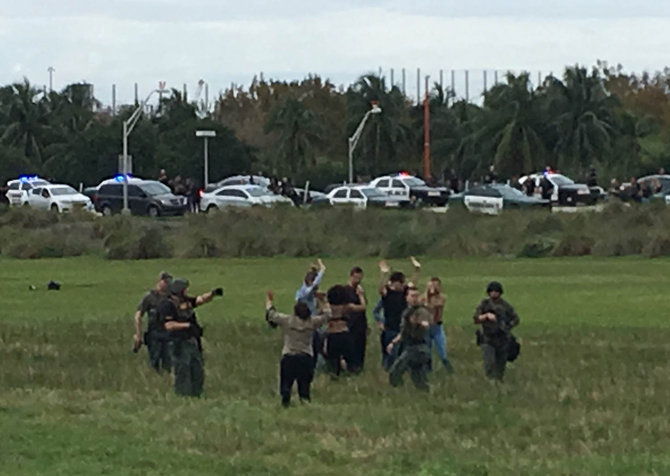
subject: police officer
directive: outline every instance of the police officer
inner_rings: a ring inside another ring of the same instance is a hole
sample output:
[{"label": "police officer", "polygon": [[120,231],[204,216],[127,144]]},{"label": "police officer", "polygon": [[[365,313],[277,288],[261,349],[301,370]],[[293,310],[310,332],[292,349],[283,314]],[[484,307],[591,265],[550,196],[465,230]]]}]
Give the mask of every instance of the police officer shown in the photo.
[{"label": "police officer", "polygon": [[169,348],[175,375],[174,387],[177,394],[187,396],[200,396],[204,383],[204,373],[201,342],[202,330],[196,319],[194,308],[209,302],[217,295],[223,295],[223,289],[219,288],[196,297],[191,297],[186,294],[189,284],[188,280],[181,278],[176,278],[169,284],[169,295],[160,302],[158,310],[160,319],[164,322],[164,327],[169,336]]},{"label": "police officer", "polygon": [[402,342],[402,349],[399,356],[392,365],[389,371],[390,385],[395,386],[402,385],[402,376],[408,369],[415,386],[419,389],[429,391],[427,375],[430,358],[430,351],[427,341],[427,336],[433,316],[429,310],[420,303],[420,293],[414,285],[408,285],[406,292],[407,308],[402,315],[400,332],[388,345],[386,349],[388,354],[392,354],[394,348]]},{"label": "police officer", "polygon": [[[157,371],[164,370],[169,372],[171,369],[171,365],[167,342],[167,334],[162,323],[159,320],[157,309],[160,301],[165,296],[172,277],[168,272],[161,272],[157,283],[154,289],[149,290],[143,297],[137,308],[134,318],[134,325],[135,329],[134,340],[134,351],[138,353],[143,341],[147,346],[150,365]],[[142,317],[145,313],[148,317],[148,327],[147,332],[142,335]]]},{"label": "police officer", "polygon": [[519,324],[519,317],[511,305],[502,299],[503,289],[501,283],[494,281],[488,285],[486,290],[488,297],[481,302],[476,309],[474,316],[474,323],[483,326],[477,332],[477,342],[482,351],[486,376],[497,381],[502,381],[507,361],[511,358],[515,358],[518,353],[518,345],[510,331]]}]

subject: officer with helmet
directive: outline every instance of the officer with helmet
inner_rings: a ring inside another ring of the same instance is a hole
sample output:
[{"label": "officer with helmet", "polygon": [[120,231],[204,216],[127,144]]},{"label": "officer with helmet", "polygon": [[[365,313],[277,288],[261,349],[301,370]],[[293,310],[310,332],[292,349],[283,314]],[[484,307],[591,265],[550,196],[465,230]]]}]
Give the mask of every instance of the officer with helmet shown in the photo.
[{"label": "officer with helmet", "polygon": [[520,347],[510,330],[519,324],[519,317],[512,306],[502,298],[503,290],[501,283],[494,281],[488,284],[486,291],[489,296],[479,304],[474,315],[474,324],[481,325],[481,329],[477,331],[477,343],[482,350],[486,376],[497,381],[502,381],[507,361],[513,361],[518,355]]},{"label": "officer with helmet", "polygon": [[167,297],[161,301],[158,309],[159,315],[169,336],[169,349],[175,377],[174,385],[175,391],[178,395],[191,396],[200,396],[204,383],[204,373],[201,342],[202,330],[196,318],[194,309],[203,304],[210,302],[214,296],[223,296],[222,287],[192,298],[186,294],[190,281],[182,278],[175,278],[169,285]]}]

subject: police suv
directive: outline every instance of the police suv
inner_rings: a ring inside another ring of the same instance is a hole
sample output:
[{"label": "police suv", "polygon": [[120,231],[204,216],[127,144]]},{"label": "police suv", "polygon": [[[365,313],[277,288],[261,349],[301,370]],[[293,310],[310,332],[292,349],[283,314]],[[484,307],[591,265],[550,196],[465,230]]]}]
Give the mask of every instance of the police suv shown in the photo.
[{"label": "police suv", "polygon": [[444,187],[432,187],[427,185],[423,180],[405,173],[401,173],[393,176],[384,176],[376,178],[370,182],[370,186],[377,188],[391,196],[401,197],[406,199],[416,206],[424,205],[429,206],[438,206],[442,207],[447,204],[449,193],[448,189]]},{"label": "police suv", "polygon": [[7,182],[8,191],[6,195],[10,206],[18,206],[26,204],[29,193],[33,188],[49,185],[51,184],[49,182],[37,176],[21,176],[20,178],[13,180]]}]

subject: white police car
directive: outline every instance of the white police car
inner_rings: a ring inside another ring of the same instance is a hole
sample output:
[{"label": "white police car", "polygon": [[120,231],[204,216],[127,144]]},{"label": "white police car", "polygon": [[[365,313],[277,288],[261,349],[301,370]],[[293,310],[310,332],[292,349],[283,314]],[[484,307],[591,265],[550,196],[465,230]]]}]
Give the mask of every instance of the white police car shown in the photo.
[{"label": "white police car", "polygon": [[377,188],[388,195],[393,196],[402,197],[417,205],[437,206],[442,207],[446,205],[448,201],[449,193],[448,189],[444,187],[432,187],[427,185],[423,180],[405,173],[401,173],[396,175],[378,177],[370,182],[370,186]]},{"label": "white police car", "polygon": [[405,208],[411,205],[409,199],[401,196],[396,196],[388,195],[376,188],[369,185],[343,185],[332,190],[327,196],[329,203],[334,206],[341,205],[349,205],[363,209],[370,207],[397,208]]},{"label": "white police car", "polygon": [[69,185],[61,184],[53,184],[33,187],[29,192],[28,196],[24,204],[36,209],[56,211],[60,213],[71,211],[77,209],[93,211],[94,207],[90,198],[78,192]]},{"label": "white police car", "polygon": [[24,205],[28,197],[29,192],[35,187],[49,185],[49,182],[37,176],[21,176],[20,178],[8,181],[7,184],[8,189],[6,196],[10,206],[17,206]]}]

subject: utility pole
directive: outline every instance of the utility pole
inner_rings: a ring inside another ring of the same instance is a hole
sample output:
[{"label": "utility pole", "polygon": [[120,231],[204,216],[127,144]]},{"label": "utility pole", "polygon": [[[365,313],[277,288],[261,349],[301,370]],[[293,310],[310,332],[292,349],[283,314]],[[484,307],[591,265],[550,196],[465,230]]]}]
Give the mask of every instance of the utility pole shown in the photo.
[{"label": "utility pole", "polygon": [[425,87],[424,110],[424,176],[424,180],[428,180],[431,175],[430,152],[430,109],[429,80],[430,76],[425,76]]},{"label": "utility pole", "polygon": [[420,68],[417,68],[417,105],[420,105],[421,103],[421,93],[420,89],[421,81],[420,75],[421,76]]},{"label": "utility pole", "polygon": [[406,96],[406,71],[404,67],[402,69],[402,88],[403,96],[407,97]]},{"label": "utility pole", "polygon": [[112,86],[112,115],[115,116],[116,116],[116,86],[114,83]]}]

